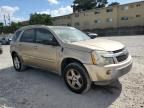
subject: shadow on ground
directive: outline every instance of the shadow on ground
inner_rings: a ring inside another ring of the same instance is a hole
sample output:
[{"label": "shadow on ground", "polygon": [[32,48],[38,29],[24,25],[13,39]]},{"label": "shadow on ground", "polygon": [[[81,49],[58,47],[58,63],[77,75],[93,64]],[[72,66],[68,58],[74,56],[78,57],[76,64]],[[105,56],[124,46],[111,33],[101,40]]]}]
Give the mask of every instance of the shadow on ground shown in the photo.
[{"label": "shadow on ground", "polygon": [[53,74],[49,72],[38,69],[31,68],[23,72],[17,72],[12,68],[14,67],[10,67],[5,69],[0,70],[0,105],[4,105],[4,104],[10,107],[19,108],[95,108],[106,108],[110,106],[119,96],[121,92],[122,88],[122,87],[119,81],[117,82],[116,82],[115,86],[95,86],[93,85],[91,90],[88,93],[80,95],[73,93],[69,90],[68,90],[60,76]]}]

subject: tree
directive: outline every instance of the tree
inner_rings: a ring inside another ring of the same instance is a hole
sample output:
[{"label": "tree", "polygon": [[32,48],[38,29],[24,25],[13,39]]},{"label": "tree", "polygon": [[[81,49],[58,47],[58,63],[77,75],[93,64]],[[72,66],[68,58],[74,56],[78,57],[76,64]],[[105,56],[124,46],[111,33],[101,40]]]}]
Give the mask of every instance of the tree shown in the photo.
[{"label": "tree", "polygon": [[120,3],[118,2],[113,2],[107,6],[111,6],[120,5]]},{"label": "tree", "polygon": [[21,27],[22,27],[22,26],[20,22],[11,22],[11,25],[9,26],[3,26],[2,30],[0,30],[0,33],[14,33],[15,31]]},{"label": "tree", "polygon": [[1,34],[3,30],[3,26],[4,26],[2,22],[0,22],[0,34]]},{"label": "tree", "polygon": [[21,27],[22,27],[21,23],[19,22],[15,23],[17,22],[11,22],[11,26],[10,27],[12,32],[13,32],[20,28]]},{"label": "tree", "polygon": [[52,19],[50,15],[44,14],[40,14],[34,13],[36,14],[31,14],[30,17],[29,23],[33,25],[38,24],[51,25],[52,25]]},{"label": "tree", "polygon": [[73,10],[74,12],[79,11],[77,12],[81,11],[90,10],[90,9],[99,8],[106,7],[104,6],[108,3],[107,0],[74,0],[73,5],[72,4]]},{"label": "tree", "polygon": [[96,1],[97,3],[96,8],[101,8],[106,6],[107,3],[108,5],[108,1],[106,0],[98,0]]},{"label": "tree", "polygon": [[2,22],[0,22],[0,27],[3,27],[4,26]]}]

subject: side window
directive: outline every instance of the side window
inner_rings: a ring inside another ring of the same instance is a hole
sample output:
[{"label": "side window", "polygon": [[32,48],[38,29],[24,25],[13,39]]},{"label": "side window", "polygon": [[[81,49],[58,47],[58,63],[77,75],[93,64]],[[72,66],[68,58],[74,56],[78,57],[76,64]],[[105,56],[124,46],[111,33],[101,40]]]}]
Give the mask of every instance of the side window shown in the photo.
[{"label": "side window", "polygon": [[17,31],[14,36],[12,40],[13,41],[15,42],[18,38],[20,35],[21,31]]},{"label": "side window", "polygon": [[34,29],[30,29],[25,31],[24,32],[21,37],[20,42],[26,42],[30,43],[34,42],[35,34],[35,30]]},{"label": "side window", "polygon": [[50,44],[52,42],[56,41],[52,33],[45,29],[40,28],[36,30],[36,41],[35,39],[36,43],[46,44]]}]

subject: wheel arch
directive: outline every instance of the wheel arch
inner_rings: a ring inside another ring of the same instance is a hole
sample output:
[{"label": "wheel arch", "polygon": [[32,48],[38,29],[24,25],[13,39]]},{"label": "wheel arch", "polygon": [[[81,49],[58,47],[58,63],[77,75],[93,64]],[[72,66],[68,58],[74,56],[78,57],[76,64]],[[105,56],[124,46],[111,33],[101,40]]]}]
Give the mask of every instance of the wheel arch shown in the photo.
[{"label": "wheel arch", "polygon": [[87,70],[81,61],[77,59],[73,58],[64,58],[61,63],[61,74],[63,74],[63,71],[68,64],[73,63],[75,62],[80,64],[81,66],[85,68],[86,72]]},{"label": "wheel arch", "polygon": [[12,51],[11,54],[12,57],[16,54],[18,53],[14,51]]},{"label": "wheel arch", "polygon": [[17,55],[20,59],[23,63],[24,61],[23,59],[22,56],[19,55],[16,51],[12,51],[11,54],[12,58],[15,56],[13,55]]}]

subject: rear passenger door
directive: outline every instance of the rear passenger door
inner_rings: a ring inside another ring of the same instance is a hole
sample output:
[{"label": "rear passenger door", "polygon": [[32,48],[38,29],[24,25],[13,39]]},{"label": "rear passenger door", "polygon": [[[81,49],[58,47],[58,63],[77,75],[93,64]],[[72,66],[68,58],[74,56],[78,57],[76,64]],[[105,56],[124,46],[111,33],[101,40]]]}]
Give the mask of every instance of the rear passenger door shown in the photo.
[{"label": "rear passenger door", "polygon": [[34,44],[35,34],[35,29],[27,29],[29,30],[25,30],[21,36],[19,42],[18,43],[18,47],[17,45],[20,55],[20,57],[21,55],[24,61],[24,63],[28,64],[29,65],[33,65],[34,64],[33,59],[34,59],[33,55],[35,43]]}]

